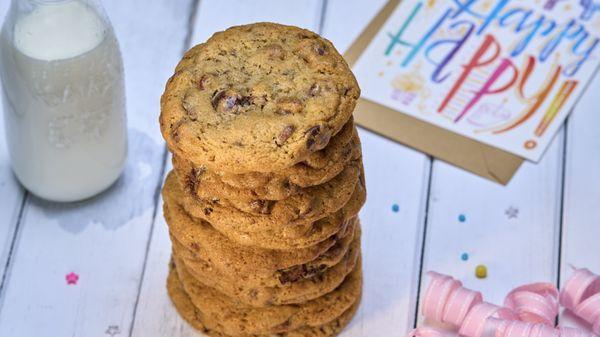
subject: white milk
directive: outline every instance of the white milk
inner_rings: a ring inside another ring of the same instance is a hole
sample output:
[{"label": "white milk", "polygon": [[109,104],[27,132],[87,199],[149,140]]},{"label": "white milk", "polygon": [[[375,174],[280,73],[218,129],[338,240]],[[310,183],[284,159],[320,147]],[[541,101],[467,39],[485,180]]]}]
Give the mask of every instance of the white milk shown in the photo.
[{"label": "white milk", "polygon": [[88,198],[109,187],[119,176],[123,168],[127,150],[124,85],[122,62],[118,44],[111,28],[88,6],[78,1],[58,1],[53,3],[39,5],[32,11],[14,19],[14,34],[11,40],[11,33],[5,24],[0,44],[4,99],[4,111],[6,135],[14,172],[23,185],[36,196],[55,201],[73,201]]}]

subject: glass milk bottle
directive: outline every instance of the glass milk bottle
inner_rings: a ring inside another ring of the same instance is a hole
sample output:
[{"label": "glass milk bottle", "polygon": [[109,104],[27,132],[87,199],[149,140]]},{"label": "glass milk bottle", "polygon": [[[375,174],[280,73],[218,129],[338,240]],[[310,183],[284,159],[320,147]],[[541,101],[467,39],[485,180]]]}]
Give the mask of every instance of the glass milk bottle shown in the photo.
[{"label": "glass milk bottle", "polygon": [[0,73],[2,80],[6,138],[13,170],[20,182],[32,193],[42,198],[55,201],[75,201],[88,198],[108,188],[121,175],[127,151],[124,77],[122,60],[118,44],[111,25],[100,4],[93,0],[13,0],[2,30],[0,41]]}]

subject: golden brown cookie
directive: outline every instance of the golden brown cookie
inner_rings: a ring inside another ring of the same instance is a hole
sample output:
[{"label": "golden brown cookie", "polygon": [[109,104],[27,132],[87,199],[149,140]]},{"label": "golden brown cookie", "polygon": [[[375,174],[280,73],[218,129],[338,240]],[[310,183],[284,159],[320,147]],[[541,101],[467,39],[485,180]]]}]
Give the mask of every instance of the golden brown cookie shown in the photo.
[{"label": "golden brown cookie", "polygon": [[324,325],[342,315],[358,301],[361,295],[362,279],[362,273],[360,265],[333,291],[313,300],[296,305],[273,306],[258,308],[243,305],[219,292],[196,281],[187,271],[175,256],[175,271],[183,289],[197,309],[202,312],[206,326],[213,326],[217,331],[230,336],[246,336],[283,333],[305,327],[316,327]]},{"label": "golden brown cookie", "polygon": [[281,280],[276,285],[266,286],[252,285],[251,283],[223,272],[200,259],[184,259],[174,250],[174,256],[181,259],[181,263],[185,265],[188,271],[196,280],[209,287],[216,289],[220,292],[249,306],[260,307],[274,305],[295,304],[302,303],[320,297],[336,288],[355,267],[360,251],[360,234],[357,234],[349,249],[337,264],[323,268],[313,264],[309,269],[309,264],[285,270],[280,273]]},{"label": "golden brown cookie", "polygon": [[[335,243],[326,251],[312,259],[298,259],[301,255],[289,250],[268,250],[259,248],[241,247],[237,246],[224,237],[215,235],[207,236],[202,240],[197,236],[199,240],[186,245],[179,240],[175,234],[171,234],[174,254],[180,257],[192,267],[197,265],[213,274],[218,273],[226,276],[230,279],[235,279],[237,283],[242,283],[247,287],[264,287],[281,286],[294,281],[305,278],[310,278],[337,264],[343,259],[355,237],[360,230],[357,221],[353,221],[347,228],[335,236]],[[185,237],[184,242],[189,241]]]},{"label": "golden brown cookie", "polygon": [[[228,337],[219,332],[218,325],[209,321],[204,313],[194,306],[189,296],[184,292],[180,282],[175,271],[171,270],[168,277],[167,286],[168,293],[176,310],[191,326],[200,331],[213,337]],[[278,337],[327,337],[337,335],[351,320],[357,311],[360,301],[360,297],[349,309],[340,316],[328,323],[318,327],[304,327],[296,330],[278,334]],[[272,334],[254,335],[253,337],[271,337]]]},{"label": "golden brown cookie", "polygon": [[340,173],[350,161],[358,160],[361,156],[360,141],[352,120],[347,123],[339,134],[334,137],[326,148],[312,154],[304,161],[282,171],[265,173],[261,172],[254,172],[243,174],[233,174],[222,171],[216,172],[209,170],[204,166],[194,166],[190,161],[176,155],[173,156],[173,166],[181,185],[202,199],[210,199],[215,198],[232,200],[243,200],[247,203],[263,200],[281,200],[289,197],[304,188],[322,184],[332,179]]},{"label": "golden brown cookie", "polygon": [[[302,190],[303,194],[296,195],[278,202],[265,214],[257,214],[242,211],[220,200],[206,200],[194,198],[189,193],[185,193],[181,203],[191,216],[206,220],[219,230],[228,236],[270,232],[284,236],[289,240],[306,234],[312,223],[341,211],[353,217],[364,202],[365,196],[363,182],[357,167],[348,167],[339,175],[327,183]],[[343,190],[336,190],[336,187],[343,187]],[[176,178],[168,177],[167,180]],[[351,206],[359,206],[357,209]],[[353,214],[347,212],[356,212]]]},{"label": "golden brown cookie", "polygon": [[298,223],[272,223],[272,228],[255,228],[260,225],[257,221],[265,218],[216,204],[200,201],[183,192],[175,175],[171,172],[167,177],[163,190],[163,198],[167,204],[178,204],[183,206],[187,213],[196,218],[205,219],[220,232],[232,240],[242,245],[274,249],[285,249],[310,247],[329,238],[336,233],[346,224],[348,219],[353,218],[361,208],[365,200],[364,182],[362,179],[356,184],[355,189],[348,203],[336,212],[314,222]]},{"label": "golden brown cookie", "polygon": [[[361,161],[355,160],[347,165],[340,174],[329,181],[319,185],[301,189],[287,198],[280,200],[266,200],[253,197],[246,197],[239,195],[235,197],[223,198],[209,194],[209,198],[196,198],[201,202],[221,205],[242,212],[244,217],[248,214],[262,217],[261,222],[270,221],[271,225],[276,223],[279,228],[281,223],[290,223],[297,220],[301,221],[306,217],[310,217],[315,220],[341,208],[351,197],[359,178]],[[189,195],[193,195],[193,189],[187,189],[190,185],[183,187]]]},{"label": "golden brown cookie", "polygon": [[354,237],[358,221],[354,218],[348,221],[348,225],[343,226],[340,231],[328,239],[314,246],[298,249],[269,249],[247,246],[241,246],[220,233],[211,226],[207,222],[189,217],[182,208],[171,199],[165,199],[164,214],[174,246],[182,255],[192,260],[196,259],[208,262],[212,267],[251,285],[274,285],[279,278],[279,274],[293,267],[317,263],[321,265],[329,265],[336,264],[346,252]]},{"label": "golden brown cookie", "polygon": [[281,171],[308,158],[313,153],[327,147],[331,137],[338,133],[350,118],[361,91],[348,65],[330,42],[314,33],[300,28],[271,23],[256,23],[232,28],[214,35],[206,42],[191,49],[177,67],[176,72],[168,82],[161,100],[160,129],[171,151],[199,166],[206,165],[210,170],[236,173]]}]

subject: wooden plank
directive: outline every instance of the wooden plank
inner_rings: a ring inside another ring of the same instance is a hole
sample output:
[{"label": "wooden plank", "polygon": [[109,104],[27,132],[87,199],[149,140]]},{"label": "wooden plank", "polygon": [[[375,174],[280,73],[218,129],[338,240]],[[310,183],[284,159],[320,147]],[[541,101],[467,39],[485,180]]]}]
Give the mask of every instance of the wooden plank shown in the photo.
[{"label": "wooden plank", "polygon": [[[413,325],[421,252],[426,199],[428,187],[430,162],[426,156],[367,131],[361,130],[361,136],[368,194],[367,202],[361,213],[361,221],[363,225],[363,254],[364,276],[363,300],[358,314],[348,329],[344,332],[343,336],[401,336]],[[323,24],[325,37],[329,39],[343,52],[353,41],[386,1],[332,0],[328,2],[326,19]]]},{"label": "wooden plank", "polygon": [[324,36],[332,41],[340,52],[345,52],[362,31],[379,11],[387,1],[383,0],[373,0],[369,1],[353,0],[328,0],[326,4],[326,16],[323,22],[323,32]]},{"label": "wooden plank", "polygon": [[[539,281],[553,282],[557,280],[562,177],[563,132],[556,137],[540,164],[525,163],[507,187],[502,186],[438,161],[434,163],[429,205],[423,273],[431,270],[452,275],[463,281],[467,287],[482,291],[486,300],[501,304],[508,291],[521,284]],[[477,279],[474,273],[475,267],[480,264],[487,266],[488,278]],[[428,278],[423,277],[420,300],[427,286]],[[461,257],[464,253],[468,254],[468,261],[463,261]]]},{"label": "wooden plank", "polygon": [[[162,177],[164,147],[158,131],[159,98],[165,83],[180,55],[187,30],[187,18],[181,14],[189,12],[191,0],[125,1],[104,1],[121,43],[125,64],[127,85],[130,152],[127,168],[122,178],[107,192],[91,200],[75,204],[59,205],[29,197],[24,211],[18,240],[4,294],[0,319],[0,336],[103,336],[108,332],[119,332],[122,336],[129,330],[141,279],[145,255],[155,208],[155,194]],[[76,285],[66,285],[66,273],[78,273],[79,279]]]},{"label": "wooden plank", "polygon": [[[0,280],[3,280],[6,265],[16,233],[16,228],[24,196],[24,191],[16,179],[12,172],[7,145],[5,140],[4,121],[3,116],[0,120]],[[3,0],[0,4],[0,17],[4,17],[11,2]],[[0,95],[0,103],[2,100],[4,95]],[[4,109],[0,106],[0,112]]]},{"label": "wooden plank", "polygon": [[[134,319],[131,336],[142,337],[161,337],[165,336],[176,337],[186,337],[199,336],[198,332],[183,320],[177,313],[171,303],[166,291],[166,279],[168,272],[168,264],[171,257],[171,245],[162,207],[162,196],[159,203],[145,266],[145,270],[139,295],[138,305]],[[169,156],[165,174],[172,169]]]},{"label": "wooden plank", "polygon": [[[170,257],[171,247],[166,224],[160,209],[155,220],[154,230],[149,248],[145,271],[132,335],[141,337],[166,336],[180,337],[187,336],[199,335],[177,315],[166,293],[165,284],[167,273],[167,265]],[[223,30],[230,26],[260,21],[272,21],[305,27],[316,31],[320,20],[321,3],[317,1],[304,1],[286,2],[274,0],[247,1],[237,0],[202,0],[196,15],[192,44],[196,44],[205,40],[216,31]],[[162,206],[162,199],[158,202]]]},{"label": "wooden plank", "polygon": [[[600,91],[600,76],[596,75],[588,90],[574,110],[567,126],[567,139],[565,173],[565,186],[561,254],[561,269],[560,284],[564,284],[572,274],[571,266],[589,269],[596,274],[600,274],[600,247],[597,242],[600,237],[600,181],[597,176],[600,171],[600,138],[595,127],[600,121],[597,96]],[[568,312],[560,316],[560,325],[590,327],[574,319]]]},{"label": "wooden plank", "polygon": [[274,22],[302,27],[315,31],[319,29],[319,23],[321,19],[322,5],[321,1],[317,0],[288,1],[284,2],[272,0],[254,0],[250,2],[242,0],[228,0],[224,1],[212,0],[201,0],[199,11],[192,40],[193,45],[200,43],[206,40],[216,32],[224,30],[232,26],[246,24],[256,22]]}]

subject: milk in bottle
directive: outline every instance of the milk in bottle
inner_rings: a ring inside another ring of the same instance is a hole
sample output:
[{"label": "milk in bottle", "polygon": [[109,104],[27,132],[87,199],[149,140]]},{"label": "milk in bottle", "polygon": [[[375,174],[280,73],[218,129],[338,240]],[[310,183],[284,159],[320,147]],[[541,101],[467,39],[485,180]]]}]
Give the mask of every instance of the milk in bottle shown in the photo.
[{"label": "milk in bottle", "polygon": [[100,6],[92,1],[76,0],[13,0],[11,9],[2,29],[0,44],[0,73],[2,77],[5,129],[13,171],[23,185],[32,193],[43,198],[56,201],[75,201],[90,197],[109,187],[119,176],[123,168],[127,150],[124,77],[120,50],[112,28]]}]

